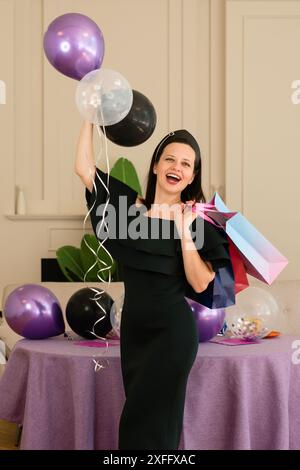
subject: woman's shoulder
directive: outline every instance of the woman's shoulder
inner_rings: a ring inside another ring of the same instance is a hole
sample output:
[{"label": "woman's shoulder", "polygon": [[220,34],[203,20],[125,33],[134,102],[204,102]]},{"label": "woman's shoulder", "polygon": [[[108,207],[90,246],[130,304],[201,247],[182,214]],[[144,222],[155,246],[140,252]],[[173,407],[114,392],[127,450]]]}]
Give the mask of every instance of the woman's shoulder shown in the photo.
[{"label": "woman's shoulder", "polygon": [[122,196],[126,197],[131,204],[135,203],[136,199],[139,193],[131,187],[126,183],[96,167],[92,193],[86,187],[86,199],[89,206],[96,200],[105,202],[109,191],[111,205],[112,204],[119,204],[119,197]]},{"label": "woman's shoulder", "polygon": [[125,194],[123,195],[130,194],[138,194],[136,190],[135,190],[127,183],[110,174],[109,175],[98,168],[96,168],[96,171],[98,175],[106,185],[108,182],[108,185],[110,190],[114,190],[121,194],[119,195]]}]

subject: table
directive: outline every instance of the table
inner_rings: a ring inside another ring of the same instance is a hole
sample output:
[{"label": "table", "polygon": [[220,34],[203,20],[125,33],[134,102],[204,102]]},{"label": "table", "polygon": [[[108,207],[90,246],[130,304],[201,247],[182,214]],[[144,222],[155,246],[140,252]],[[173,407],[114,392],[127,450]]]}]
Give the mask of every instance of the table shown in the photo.
[{"label": "table", "polygon": [[[179,449],[300,449],[300,364],[291,360],[296,351],[292,347],[294,341],[299,340],[298,350],[300,350],[300,338],[284,335],[278,338],[266,339],[257,344],[230,346],[212,343],[200,343],[197,357],[190,374],[186,398],[183,430]],[[124,396],[121,373],[119,345],[107,348],[81,347],[62,337],[43,340],[19,340],[13,349],[0,382],[0,418],[23,424],[21,449],[99,449],[112,450],[117,448],[118,424],[124,401]]]},{"label": "table", "polygon": [[[23,425],[20,445],[21,449],[108,449],[117,447],[118,423],[124,400],[121,372],[119,345],[106,348],[94,348],[77,346],[66,338],[61,336],[42,340],[21,340],[17,342],[10,356],[4,373],[0,382],[0,415],[3,419]],[[99,369],[102,364],[106,369]]]}]

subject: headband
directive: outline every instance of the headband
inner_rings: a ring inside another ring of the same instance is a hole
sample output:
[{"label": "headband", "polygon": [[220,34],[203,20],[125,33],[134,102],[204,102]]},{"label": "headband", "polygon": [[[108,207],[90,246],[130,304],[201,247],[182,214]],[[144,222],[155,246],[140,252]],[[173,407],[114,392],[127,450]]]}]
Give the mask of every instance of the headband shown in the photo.
[{"label": "headband", "polygon": [[155,160],[157,160],[160,155],[165,147],[169,144],[175,142],[183,143],[188,145],[194,149],[197,159],[197,155],[201,160],[201,155],[200,148],[195,138],[188,131],[183,129],[173,131],[168,134],[160,141],[155,150]]}]

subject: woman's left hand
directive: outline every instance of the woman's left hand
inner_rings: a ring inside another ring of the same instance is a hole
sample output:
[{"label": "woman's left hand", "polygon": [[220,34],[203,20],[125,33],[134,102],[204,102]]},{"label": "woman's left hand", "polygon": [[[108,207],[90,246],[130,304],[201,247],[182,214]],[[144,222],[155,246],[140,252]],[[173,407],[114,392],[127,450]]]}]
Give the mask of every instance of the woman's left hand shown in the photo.
[{"label": "woman's left hand", "polygon": [[193,207],[195,203],[194,199],[180,204],[180,209],[176,214],[176,219],[175,217],[177,228],[179,231],[181,239],[183,237],[185,237],[190,236],[189,229],[190,226],[193,221],[197,216],[197,214],[191,210]]}]

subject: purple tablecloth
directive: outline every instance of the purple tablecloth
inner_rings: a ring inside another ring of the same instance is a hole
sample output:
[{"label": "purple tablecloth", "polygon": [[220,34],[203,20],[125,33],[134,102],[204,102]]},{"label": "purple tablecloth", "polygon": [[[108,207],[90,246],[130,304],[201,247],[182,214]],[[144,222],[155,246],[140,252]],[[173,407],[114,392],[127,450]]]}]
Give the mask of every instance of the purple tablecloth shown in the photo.
[{"label": "purple tablecloth", "polygon": [[[118,426],[124,398],[118,345],[106,349],[77,346],[65,338],[59,337],[45,340],[21,340],[15,346],[0,382],[0,418],[23,424],[21,449],[117,449]],[[300,365],[292,363],[292,343],[298,337],[282,336],[274,339],[263,340],[260,344],[229,346],[211,343],[201,343],[188,382],[183,428],[180,449],[300,449]],[[96,372],[94,360],[107,367]]]}]

